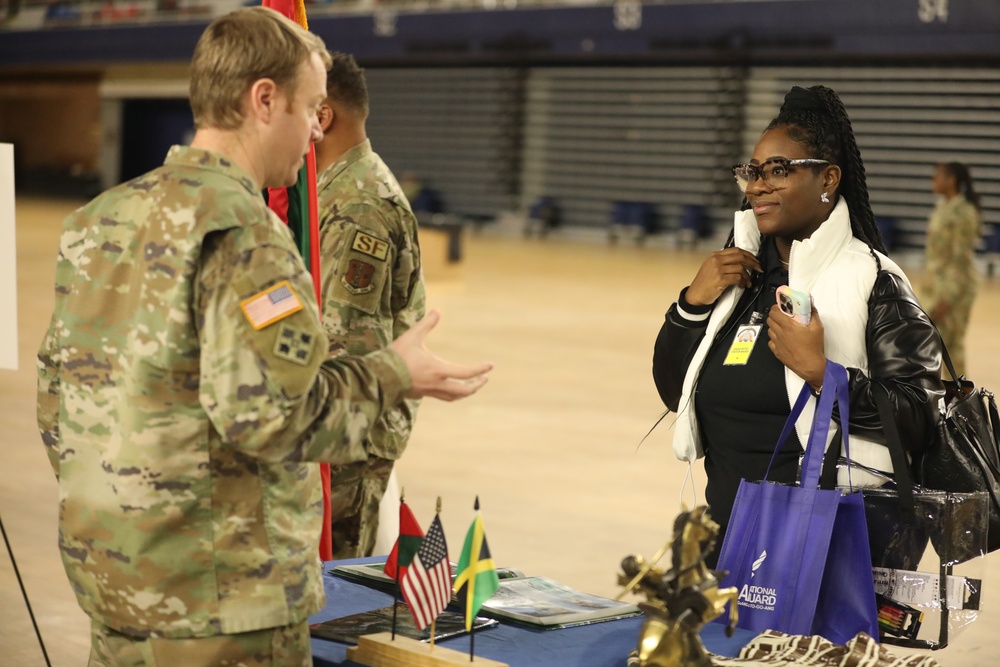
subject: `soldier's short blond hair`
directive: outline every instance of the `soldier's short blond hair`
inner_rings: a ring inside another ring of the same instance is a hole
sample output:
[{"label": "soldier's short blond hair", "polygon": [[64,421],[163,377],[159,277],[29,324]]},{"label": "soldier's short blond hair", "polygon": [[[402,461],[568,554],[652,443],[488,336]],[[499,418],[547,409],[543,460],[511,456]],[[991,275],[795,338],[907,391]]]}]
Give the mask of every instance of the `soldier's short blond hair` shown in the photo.
[{"label": "soldier's short blond hair", "polygon": [[331,57],[322,39],[275,11],[264,7],[251,7],[238,10],[217,18],[206,29],[197,43],[191,63],[190,101],[196,129],[213,128],[230,130],[239,128],[244,120],[243,98],[254,82],[267,77],[294,96],[300,66],[314,53],[319,54],[326,68],[331,66]]}]

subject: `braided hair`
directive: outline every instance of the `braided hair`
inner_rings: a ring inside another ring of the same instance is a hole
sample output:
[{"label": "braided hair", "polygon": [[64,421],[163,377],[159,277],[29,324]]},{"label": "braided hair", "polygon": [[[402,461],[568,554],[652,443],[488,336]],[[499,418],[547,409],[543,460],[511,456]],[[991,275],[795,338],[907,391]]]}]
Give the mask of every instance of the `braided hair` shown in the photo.
[{"label": "braided hair", "polygon": [[838,191],[848,205],[852,234],[867,245],[880,270],[881,264],[875,252],[887,253],[870,205],[864,165],[854,135],[851,121],[839,96],[832,90],[824,86],[813,86],[807,89],[794,87],[787,93],[778,114],[767,127],[765,132],[777,128],[784,129],[790,138],[808,147],[813,157],[826,160],[840,167],[842,174]]},{"label": "braided hair", "polygon": [[957,162],[948,162],[938,165],[943,169],[951,176],[955,178],[957,188],[959,193],[963,195],[977,210],[981,211],[981,207],[979,194],[975,191],[970,171],[964,164]]}]

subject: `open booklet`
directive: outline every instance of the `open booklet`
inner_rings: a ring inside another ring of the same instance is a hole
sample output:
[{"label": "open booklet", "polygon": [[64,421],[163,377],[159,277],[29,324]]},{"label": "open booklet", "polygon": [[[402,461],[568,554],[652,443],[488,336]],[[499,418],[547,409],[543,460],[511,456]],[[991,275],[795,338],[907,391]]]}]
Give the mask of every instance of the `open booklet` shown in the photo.
[{"label": "open booklet", "polygon": [[[310,636],[352,644],[357,644],[360,636],[392,631],[393,605],[319,623],[310,627]],[[404,602],[395,602],[396,616],[396,634],[421,641],[428,641],[430,637],[430,626],[421,631],[417,629],[412,615]],[[445,610],[437,617],[434,624],[435,641],[454,636],[466,634],[464,614]],[[498,625],[496,620],[477,616],[474,622],[474,630]]]},{"label": "open booklet", "polygon": [[547,628],[561,628],[629,617],[641,614],[639,608],[634,604],[578,591],[547,577],[536,576],[501,580],[499,590],[484,603],[481,611],[484,615]]},{"label": "open booklet", "polygon": [[[628,617],[641,614],[639,608],[634,604],[578,591],[547,577],[528,577],[518,570],[511,568],[498,568],[497,572],[500,579],[500,590],[484,603],[479,613],[485,616],[543,628],[560,628]],[[334,567],[329,573],[366,585],[392,593],[396,583],[382,571],[383,563],[361,565],[343,565]],[[452,575],[454,580],[456,567],[452,563]]]}]

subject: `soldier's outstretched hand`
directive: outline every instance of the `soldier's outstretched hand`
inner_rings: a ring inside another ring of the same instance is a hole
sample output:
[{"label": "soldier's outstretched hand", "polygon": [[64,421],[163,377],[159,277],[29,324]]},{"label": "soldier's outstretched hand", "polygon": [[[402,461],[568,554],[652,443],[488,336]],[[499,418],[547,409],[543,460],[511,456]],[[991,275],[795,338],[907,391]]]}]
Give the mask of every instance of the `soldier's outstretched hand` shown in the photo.
[{"label": "soldier's outstretched hand", "polygon": [[394,341],[388,346],[401,355],[411,376],[412,387],[407,393],[408,398],[421,398],[427,396],[447,401],[451,401],[467,397],[479,390],[487,381],[487,374],[494,365],[487,363],[470,366],[464,366],[445,361],[428,350],[425,343],[426,336],[441,319],[438,310],[432,310],[416,324]]}]

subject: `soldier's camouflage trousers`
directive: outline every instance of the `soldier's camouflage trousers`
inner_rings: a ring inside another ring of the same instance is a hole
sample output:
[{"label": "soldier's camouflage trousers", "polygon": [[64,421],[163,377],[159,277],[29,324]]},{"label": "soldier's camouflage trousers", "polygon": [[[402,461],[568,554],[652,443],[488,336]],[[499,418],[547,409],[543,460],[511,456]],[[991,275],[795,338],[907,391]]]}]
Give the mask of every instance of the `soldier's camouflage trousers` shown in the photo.
[{"label": "soldier's camouflage trousers", "polygon": [[380,504],[386,489],[394,461],[370,456],[368,460],[342,466],[331,466],[331,523],[334,560],[371,556],[377,537]]},{"label": "soldier's camouflage trousers", "polygon": [[[965,339],[975,294],[971,291],[951,304],[950,311],[943,319],[934,320],[958,374],[966,374]],[[942,374],[947,376],[947,371],[942,368]]]},{"label": "soldier's camouflage trousers", "polygon": [[252,632],[199,638],[180,639],[138,638],[122,634],[92,620],[91,625],[92,641],[88,667],[311,667],[313,663],[307,622]]}]

